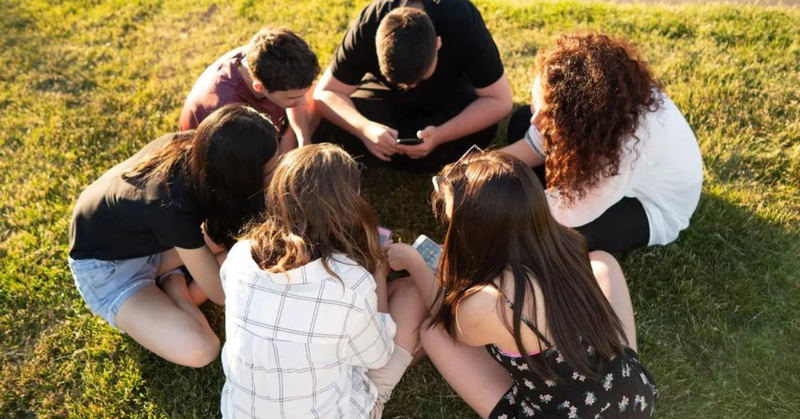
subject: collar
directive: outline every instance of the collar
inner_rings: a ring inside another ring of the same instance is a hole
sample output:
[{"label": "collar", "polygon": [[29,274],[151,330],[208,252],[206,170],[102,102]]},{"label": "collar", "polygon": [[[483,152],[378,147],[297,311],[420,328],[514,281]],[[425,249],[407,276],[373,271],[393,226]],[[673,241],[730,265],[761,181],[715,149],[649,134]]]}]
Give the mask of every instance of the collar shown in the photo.
[{"label": "collar", "polygon": [[358,264],[343,254],[338,253],[333,255],[327,260],[327,264],[330,271],[326,270],[322,258],[314,260],[300,267],[281,273],[274,273],[262,271],[270,282],[281,285],[297,285],[321,282],[334,277],[331,272],[342,278],[342,273],[352,266],[358,266]]}]

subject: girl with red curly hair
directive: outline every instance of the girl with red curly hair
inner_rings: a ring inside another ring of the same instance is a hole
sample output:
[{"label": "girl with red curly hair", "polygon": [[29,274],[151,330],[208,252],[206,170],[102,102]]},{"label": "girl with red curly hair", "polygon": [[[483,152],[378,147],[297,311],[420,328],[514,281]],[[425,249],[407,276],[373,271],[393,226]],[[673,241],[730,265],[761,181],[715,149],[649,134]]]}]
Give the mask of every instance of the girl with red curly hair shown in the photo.
[{"label": "girl with red curly hair", "polygon": [[593,32],[562,34],[551,48],[540,51],[536,59],[531,106],[518,109],[511,118],[508,129],[509,146],[502,150],[520,158],[535,170],[546,187],[551,211],[557,221],[582,233],[587,239],[590,250],[623,251],[643,246],[668,244],[676,239],[680,231],[686,228],[699,200],[703,177],[702,160],[696,138],[681,112],[667,96],[636,49],[624,40]]}]

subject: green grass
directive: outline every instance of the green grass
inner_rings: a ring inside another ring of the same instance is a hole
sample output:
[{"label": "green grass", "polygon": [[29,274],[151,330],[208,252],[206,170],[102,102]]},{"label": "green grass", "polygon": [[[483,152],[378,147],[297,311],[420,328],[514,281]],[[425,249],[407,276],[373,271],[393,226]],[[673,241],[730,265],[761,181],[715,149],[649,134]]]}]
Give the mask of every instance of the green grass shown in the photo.
[{"label": "green grass", "polygon": [[[338,0],[289,1],[87,0],[0,0],[0,321],[0,417],[216,417],[223,378],[219,362],[197,371],[168,364],[113,330],[83,307],[66,264],[67,234],[71,205],[81,190],[104,171],[158,135],[176,129],[181,102],[203,68],[228,49],[244,43],[265,24],[287,25],[303,35],[326,65],[350,21],[367,2]],[[642,48],[669,94],[686,115],[699,140],[707,169],[701,203],[689,229],[670,246],[635,251],[621,258],[636,309],[641,355],[660,385],[659,418],[717,418],[800,417],[800,161],[800,10],[707,5],[649,6],[567,2],[530,2],[489,0],[478,3],[502,53],[518,106],[528,101],[529,70],[537,49],[549,45],[557,32],[579,28],[593,28],[630,38]],[[429,178],[373,169],[367,172],[367,192],[385,224],[407,241],[424,232],[442,238],[428,205]],[[388,405],[387,418],[475,418],[427,362],[411,370]],[[205,307],[216,329],[222,331],[221,309]]]}]

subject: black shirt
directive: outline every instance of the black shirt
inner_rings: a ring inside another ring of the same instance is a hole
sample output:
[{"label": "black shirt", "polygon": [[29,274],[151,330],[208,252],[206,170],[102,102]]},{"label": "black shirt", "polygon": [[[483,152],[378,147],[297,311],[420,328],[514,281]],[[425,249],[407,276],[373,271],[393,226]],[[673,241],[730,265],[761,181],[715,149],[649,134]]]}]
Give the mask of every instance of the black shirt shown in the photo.
[{"label": "black shirt", "polygon": [[122,174],[133,167],[149,154],[156,151],[173,138],[175,134],[169,134],[151,142],[133,156],[112,168],[82,192],[74,208],[70,232],[70,257],[74,259],[90,259],[111,260],[130,259],[159,253],[174,247],[196,249],[205,245],[201,225],[205,219],[199,202],[194,192],[177,172],[170,175],[166,184],[148,186],[143,182],[123,179]]},{"label": "black shirt", "polygon": [[[476,88],[484,88],[496,82],[503,74],[504,70],[497,47],[476,7],[469,0],[422,0],[425,12],[432,20],[437,36],[441,37],[442,44],[438,54],[438,63],[432,77],[420,83],[410,91],[420,90],[433,95],[445,94],[450,89],[454,89],[465,78]],[[349,85],[358,85],[368,72],[385,86],[396,91],[397,87],[388,82],[385,77],[381,75],[376,46],[376,33],[382,18],[393,10],[408,5],[409,0],[378,0],[373,2],[362,11],[357,20],[348,30],[334,58],[332,65],[332,74],[340,81]],[[425,94],[421,96],[434,97]]]}]

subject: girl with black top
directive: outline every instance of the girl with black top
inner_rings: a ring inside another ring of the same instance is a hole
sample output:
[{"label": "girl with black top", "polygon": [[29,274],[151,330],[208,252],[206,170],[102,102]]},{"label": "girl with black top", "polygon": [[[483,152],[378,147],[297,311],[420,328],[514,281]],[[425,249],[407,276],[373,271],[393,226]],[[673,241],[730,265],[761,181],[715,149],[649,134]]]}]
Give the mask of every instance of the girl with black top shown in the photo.
[{"label": "girl with black top", "polygon": [[451,386],[481,417],[506,419],[530,417],[572,418],[649,418],[653,413],[656,395],[654,380],[638,360],[632,305],[624,277],[615,259],[605,251],[588,253],[583,237],[558,223],[551,217],[541,184],[522,161],[499,151],[470,155],[442,170],[434,201],[450,222],[437,275],[439,282],[413,247],[393,243],[387,252],[392,269],[406,269],[431,307],[431,318],[420,336],[424,350]]},{"label": "girl with black top", "polygon": [[[81,194],[74,208],[70,233],[69,264],[78,289],[91,310],[153,352],[169,361],[188,366],[201,367],[213,361],[219,353],[220,342],[197,306],[208,298],[220,305],[225,302],[219,276],[220,265],[243,225],[264,209],[263,188],[278,160],[277,131],[268,118],[246,105],[229,105],[213,113],[193,131],[166,135],[153,141],[133,156],[109,170]],[[184,264],[194,279],[188,286],[183,274],[175,269]],[[161,280],[160,287],[155,286],[157,277]]]}]

